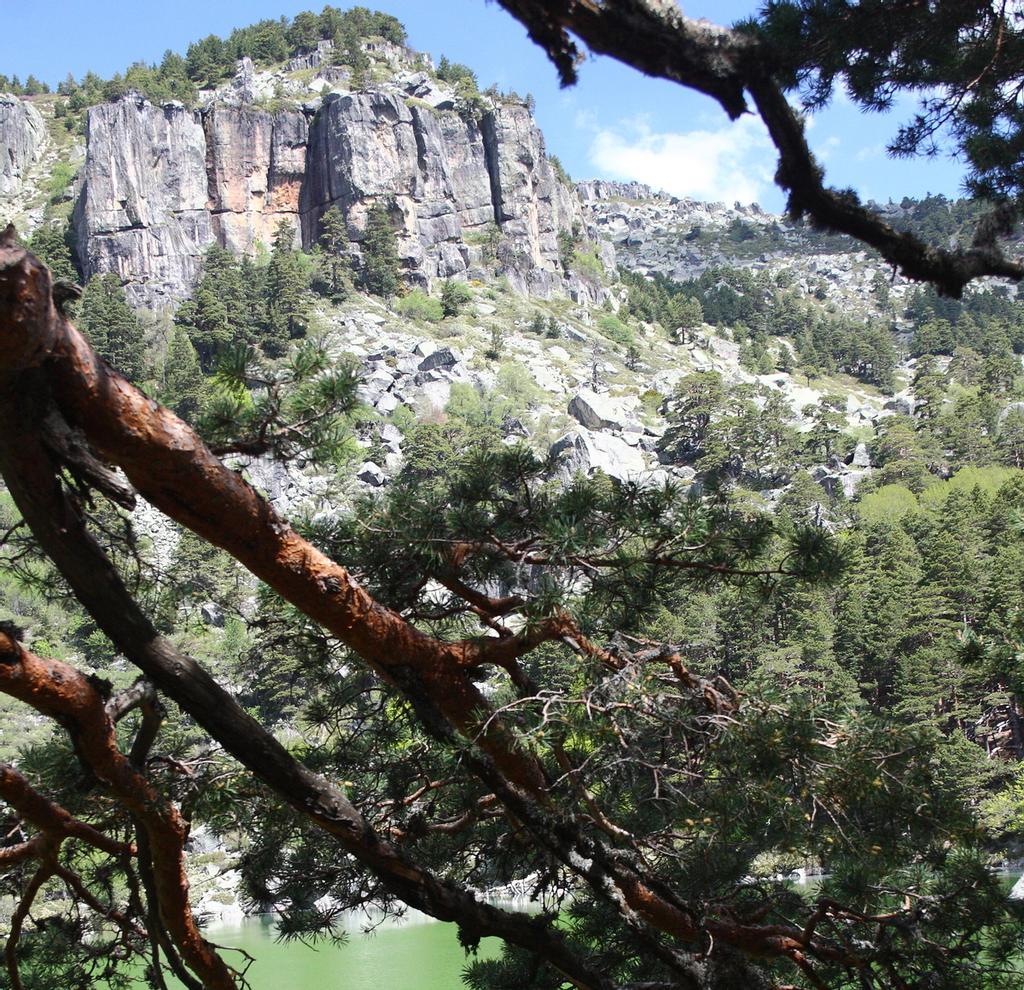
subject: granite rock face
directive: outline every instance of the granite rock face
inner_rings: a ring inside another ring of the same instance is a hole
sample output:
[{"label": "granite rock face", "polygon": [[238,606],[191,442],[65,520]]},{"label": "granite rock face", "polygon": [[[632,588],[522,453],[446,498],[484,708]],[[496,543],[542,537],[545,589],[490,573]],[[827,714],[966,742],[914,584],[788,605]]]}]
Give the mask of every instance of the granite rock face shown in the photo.
[{"label": "granite rock face", "polygon": [[391,204],[405,280],[422,286],[481,267],[492,249],[502,270],[521,291],[545,297],[567,291],[576,298],[592,302],[602,290],[562,271],[559,232],[587,229],[578,193],[559,179],[547,158],[543,138],[526,105],[499,103],[476,119],[430,105],[395,88],[348,94],[333,93],[299,111],[270,112],[220,101],[194,111],[173,103],[160,107],[134,96],[89,110],[83,185],[74,216],[81,262],[86,275],[112,271],[121,276],[134,303],[159,308],[183,298],[195,284],[205,250],[213,243],[246,254],[270,243],[282,218],[295,226],[297,242],[308,248],[318,241],[322,214],[336,205],[346,217],[353,254],[358,255],[370,208],[381,199]]},{"label": "granite rock face", "polygon": [[476,121],[415,103],[410,105],[396,93],[329,94],[311,127],[306,181],[300,202],[305,243],[315,241],[321,215],[335,205],[347,216],[351,239],[357,243],[363,238],[368,210],[381,198],[394,202],[393,218],[403,263],[410,280],[423,283],[460,274],[482,261],[482,248],[476,243],[494,223],[500,231],[499,261],[522,279],[524,289],[544,296],[558,290],[562,277],[557,233],[584,223],[576,193],[559,181],[546,156],[542,137],[526,106],[512,104],[495,107]]},{"label": "granite rock face", "polygon": [[183,297],[196,282],[204,251],[215,242],[236,251],[251,252],[258,242],[269,244],[282,217],[296,226],[299,192],[305,167],[306,119],[299,113],[270,114],[262,111],[223,107],[202,114],[173,103],[158,107],[140,99],[129,98],[89,109],[82,191],[74,214],[81,264],[86,274],[115,271],[125,283],[132,302],[157,308]]},{"label": "granite rock face", "polygon": [[213,223],[208,204],[205,133],[199,115],[174,103],[159,108],[137,98],[91,107],[87,120],[87,149],[82,188],[74,218],[81,267],[87,277],[98,272],[116,272],[126,284],[131,302],[153,306],[178,294],[196,279],[203,251],[214,242]]},{"label": "granite rock face", "polygon": [[269,246],[282,219],[297,227],[299,196],[304,175],[308,128],[305,115],[295,112],[283,112],[274,116],[263,110],[215,108],[204,115],[209,199],[214,234],[219,244],[235,252],[251,253],[259,242]]},{"label": "granite rock face", "polygon": [[41,114],[29,103],[13,95],[0,93],[0,197],[11,197],[19,192],[26,172],[40,157],[46,142],[46,126]]}]

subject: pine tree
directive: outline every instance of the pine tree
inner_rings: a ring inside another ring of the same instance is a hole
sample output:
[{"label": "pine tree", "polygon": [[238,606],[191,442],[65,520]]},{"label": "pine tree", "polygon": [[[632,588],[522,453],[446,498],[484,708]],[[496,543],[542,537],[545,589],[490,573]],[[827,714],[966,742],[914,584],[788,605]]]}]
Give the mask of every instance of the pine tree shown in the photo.
[{"label": "pine tree", "polygon": [[321,219],[321,231],[319,242],[324,252],[326,270],[332,298],[339,302],[346,297],[351,287],[349,275],[350,271],[349,261],[345,253],[349,243],[348,238],[347,222],[340,209],[335,205],[326,211]]},{"label": "pine tree", "polygon": [[85,287],[82,295],[79,320],[80,326],[98,352],[125,376],[134,381],[141,381],[144,373],[144,347],[142,327],[138,317],[128,304],[120,279],[113,273],[93,277]]},{"label": "pine tree", "polygon": [[365,234],[362,244],[363,266],[363,283],[368,292],[387,298],[398,294],[401,285],[396,233],[392,225],[389,207],[379,199],[373,204],[367,215]]},{"label": "pine tree", "polygon": [[899,524],[881,524],[872,532],[867,545],[869,567],[864,597],[864,652],[859,659],[859,675],[862,687],[877,705],[885,707],[891,703],[896,679],[901,660],[913,650],[918,631],[914,626],[914,618],[920,619],[922,610],[918,606],[922,572],[921,559],[913,540]]},{"label": "pine tree", "polygon": [[847,440],[843,434],[846,424],[846,401],[841,395],[827,394],[822,396],[817,404],[805,406],[803,410],[804,418],[812,421],[812,429],[804,436],[807,449],[826,462],[834,456],[844,454]]},{"label": "pine tree", "polygon": [[1024,468],[1024,408],[1015,405],[1006,409],[1000,415],[995,445],[1001,462],[1013,467]]},{"label": "pine tree", "polygon": [[74,283],[78,281],[79,276],[72,257],[72,234],[70,226],[66,221],[44,220],[33,233],[29,243],[29,249],[44,261],[50,269],[52,277],[56,280],[62,280]]},{"label": "pine tree", "polygon": [[163,369],[160,400],[189,422],[194,421],[198,411],[203,385],[203,379],[198,355],[185,330],[178,325],[172,329],[168,344]]},{"label": "pine tree", "polygon": [[185,329],[198,354],[202,368],[208,372],[215,366],[218,355],[229,345],[255,343],[264,331],[266,306],[262,293],[262,274],[247,257],[240,262],[229,251],[214,245],[205,254],[202,275],[192,298],[180,306],[175,317],[176,323]]},{"label": "pine tree", "polygon": [[279,356],[285,352],[288,341],[306,336],[310,306],[310,273],[298,252],[293,249],[294,229],[290,221],[282,220],[275,233],[271,259],[266,269],[265,294],[268,317],[268,331],[261,344],[268,355]]}]

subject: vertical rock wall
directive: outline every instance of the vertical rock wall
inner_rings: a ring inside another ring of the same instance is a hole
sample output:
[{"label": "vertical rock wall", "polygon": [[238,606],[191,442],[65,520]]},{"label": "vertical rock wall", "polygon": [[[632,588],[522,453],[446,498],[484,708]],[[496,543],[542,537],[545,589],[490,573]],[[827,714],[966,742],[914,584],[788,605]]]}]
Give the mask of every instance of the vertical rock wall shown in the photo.
[{"label": "vertical rock wall", "polygon": [[209,203],[216,240],[224,247],[240,253],[252,253],[257,243],[270,244],[276,228],[282,219],[296,226],[300,191],[305,170],[307,123],[302,113],[281,113],[273,117],[267,111],[214,107],[203,120],[206,139]]},{"label": "vertical rock wall", "polygon": [[160,108],[133,97],[89,110],[84,184],[74,217],[84,272],[117,272],[125,282],[134,303],[158,308],[186,296],[196,281],[204,251],[213,243],[250,254],[259,243],[269,245],[282,218],[292,223],[306,248],[317,242],[322,214],[333,205],[344,212],[355,251],[363,238],[368,210],[381,199],[394,204],[393,215],[406,279],[426,285],[480,265],[491,224],[500,229],[499,261],[522,290],[546,296],[566,288],[559,256],[558,231],[584,227],[577,194],[558,179],[545,154],[543,138],[525,105],[501,104],[475,121],[407,99],[392,91],[328,95],[314,115],[219,105],[195,112],[173,103]]},{"label": "vertical rock wall", "polygon": [[46,126],[41,114],[29,103],[11,94],[0,93],[0,198],[13,197],[20,192],[25,173],[40,157],[46,142]]},{"label": "vertical rock wall", "polygon": [[159,108],[141,100],[125,99],[91,108],[87,120],[87,150],[82,191],[76,205],[75,222],[80,265],[87,277],[98,272],[114,272],[123,279],[132,302],[156,307],[175,298],[196,279],[204,250],[215,241],[208,196],[205,135],[199,115],[173,103]]}]

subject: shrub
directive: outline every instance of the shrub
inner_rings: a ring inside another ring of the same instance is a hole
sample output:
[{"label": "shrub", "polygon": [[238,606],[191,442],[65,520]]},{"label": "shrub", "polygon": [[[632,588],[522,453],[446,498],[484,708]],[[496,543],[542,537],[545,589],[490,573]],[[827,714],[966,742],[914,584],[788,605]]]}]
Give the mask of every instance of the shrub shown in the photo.
[{"label": "shrub", "polygon": [[578,275],[591,277],[594,281],[602,282],[605,278],[605,269],[598,256],[596,250],[591,249],[586,251],[576,250],[573,255],[571,267]]},{"label": "shrub", "polygon": [[615,316],[609,313],[598,318],[597,325],[600,332],[605,336],[624,347],[628,347],[635,344],[635,335],[632,329]]},{"label": "shrub", "polygon": [[485,356],[495,360],[500,358],[504,347],[505,337],[504,331],[499,326],[495,325],[490,328],[490,342],[488,347],[485,352]]},{"label": "shrub", "polygon": [[471,300],[471,293],[467,285],[463,282],[446,279],[442,286],[441,300],[440,301],[444,317],[456,316],[465,304]]},{"label": "shrub", "polygon": [[436,323],[442,321],[444,314],[441,301],[431,298],[419,289],[414,289],[396,301],[395,310],[401,315],[414,320]]}]

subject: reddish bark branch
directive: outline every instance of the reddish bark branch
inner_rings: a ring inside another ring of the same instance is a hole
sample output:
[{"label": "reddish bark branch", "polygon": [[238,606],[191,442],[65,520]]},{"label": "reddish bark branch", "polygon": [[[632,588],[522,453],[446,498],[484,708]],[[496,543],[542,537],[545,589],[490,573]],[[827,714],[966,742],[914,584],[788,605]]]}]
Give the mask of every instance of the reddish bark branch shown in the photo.
[{"label": "reddish bark branch", "polygon": [[[91,826],[77,819],[63,808],[46,798],[33,788],[19,772],[7,764],[0,764],[0,798],[13,808],[18,815],[44,833],[56,839],[75,838],[120,858],[132,853],[131,847],[108,836]],[[0,630],[0,690],[4,690],[4,675],[10,661],[5,658],[4,649],[11,641],[8,635]],[[10,855],[11,849],[0,850],[0,863],[4,862],[4,854]],[[21,846],[31,844],[33,839]]]},{"label": "reddish bark branch", "polygon": [[42,863],[27,885],[11,918],[9,935],[4,948],[5,961],[12,990],[24,990],[20,975],[17,950],[23,926],[36,896],[56,869],[56,855],[59,842],[52,842],[46,850],[42,858]]},{"label": "reddish bark branch", "polygon": [[[549,788],[539,762],[522,750],[488,708],[469,675],[478,664],[508,662],[540,643],[579,633],[565,617],[555,616],[512,638],[447,643],[430,638],[372,599],[345,570],[306,542],[236,474],[226,469],[185,424],[150,400],[105,365],[70,324],[38,304],[34,310],[59,324],[51,359],[42,371],[25,370],[17,356],[36,354],[36,349],[5,338],[31,332],[31,323],[0,314],[0,350],[12,363],[0,366],[0,466],[21,513],[90,613],[116,644],[232,754],[293,805],[338,838],[399,897],[441,919],[456,920],[474,932],[495,934],[538,953],[579,987],[606,987],[607,980],[593,973],[545,923],[482,905],[466,890],[439,880],[379,838],[343,794],[291,758],[200,666],[157,636],[58,484],[50,453],[39,441],[36,427],[52,393],[69,423],[81,429],[102,455],[123,468],[139,492],[177,521],[225,549],[306,614],[319,621],[408,696],[428,729],[445,738],[451,726],[478,743],[485,756],[466,760],[513,814],[529,825],[536,839],[630,917],[690,944],[706,933],[753,954],[790,956],[797,946],[816,956],[855,964],[846,950],[823,941],[803,947],[800,929],[740,926],[724,920],[701,923],[656,881],[597,843],[552,827]],[[0,291],[41,267],[24,253],[0,246]],[[594,857],[588,867],[578,849]]]},{"label": "reddish bark branch", "polygon": [[144,824],[153,856],[155,885],[162,919],[190,968],[200,977],[208,990],[236,990],[234,974],[200,933],[190,907],[183,851],[188,829],[174,805],[166,802],[118,749],[113,722],[106,712],[104,700],[86,676],[61,661],[41,658],[25,649],[5,631],[0,630],[0,690],[26,703],[66,727],[82,760],[121,804]]},{"label": "reddish bark branch", "polygon": [[[262,726],[241,710],[233,698],[197,663],[159,636],[141,611],[59,482],[51,453],[38,437],[38,425],[49,402],[50,386],[40,371],[0,367],[0,469],[19,509],[40,544],[66,578],[77,597],[119,649],[237,759],[282,798],[338,840],[386,885],[395,896],[440,920],[453,921],[479,935],[494,935],[536,953],[583,990],[608,990],[609,984],[568,947],[561,935],[537,918],[505,911],[479,901],[471,891],[435,877],[378,836],[337,787],[305,768]],[[0,286],[25,274],[34,263],[23,252],[0,249]],[[0,310],[0,335],[26,333],[25,326]],[[25,349],[11,346],[8,353],[21,354]],[[158,408],[140,396],[140,402]]]}]

